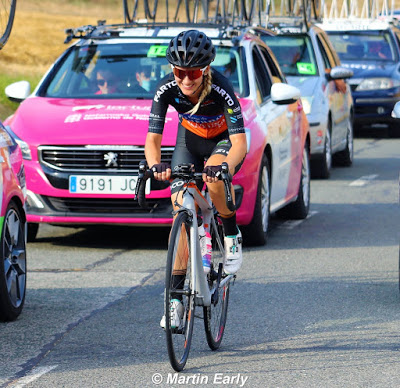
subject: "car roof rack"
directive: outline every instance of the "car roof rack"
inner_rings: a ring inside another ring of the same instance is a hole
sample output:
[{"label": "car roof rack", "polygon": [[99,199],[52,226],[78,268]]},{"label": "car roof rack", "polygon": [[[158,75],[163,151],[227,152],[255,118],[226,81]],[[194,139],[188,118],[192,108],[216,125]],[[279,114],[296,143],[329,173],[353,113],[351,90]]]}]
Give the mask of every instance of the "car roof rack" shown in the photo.
[{"label": "car roof rack", "polygon": [[400,26],[399,20],[394,17],[394,2],[389,6],[389,0],[363,0],[362,3],[356,0],[332,0],[329,6],[326,0],[322,0],[322,22],[320,25],[322,28],[338,30],[375,29],[384,29],[391,25],[398,27]]},{"label": "car roof rack", "polygon": [[[66,36],[64,43],[70,43],[73,39],[104,40],[117,37],[123,39],[132,39],[132,37],[141,37],[136,34],[137,29],[148,30],[152,37],[172,37],[176,35],[176,29],[190,29],[197,28],[205,30],[212,30],[216,32],[208,35],[213,39],[230,39],[234,40],[238,37],[243,35],[248,31],[248,26],[234,26],[223,24],[218,25],[207,23],[198,23],[194,26],[188,23],[152,23],[134,22],[127,24],[113,24],[107,25],[105,21],[101,19],[96,26],[92,25],[86,25],[76,28],[69,28],[65,30]],[[172,30],[171,34],[166,33],[168,29]],[[150,35],[145,34],[142,36],[147,37]],[[130,30],[136,31],[130,34]]]}]

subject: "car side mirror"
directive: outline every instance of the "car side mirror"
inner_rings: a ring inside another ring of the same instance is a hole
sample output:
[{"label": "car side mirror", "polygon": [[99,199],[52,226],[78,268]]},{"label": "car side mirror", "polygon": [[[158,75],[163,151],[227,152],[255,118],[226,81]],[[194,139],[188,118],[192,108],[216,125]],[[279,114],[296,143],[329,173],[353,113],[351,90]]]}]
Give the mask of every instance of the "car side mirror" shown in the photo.
[{"label": "car side mirror", "polygon": [[20,82],[16,82],[9,85],[5,88],[5,93],[10,100],[14,102],[18,102],[19,103],[26,99],[30,94],[31,92],[31,87],[29,82],[27,81],[18,81]]},{"label": "car side mirror", "polygon": [[299,89],[291,85],[284,83],[274,83],[271,88],[271,98],[274,103],[280,105],[286,105],[291,104],[295,102],[300,99],[301,93]]},{"label": "car side mirror", "polygon": [[347,79],[352,77],[354,73],[353,72],[353,71],[344,67],[340,66],[335,66],[337,67],[332,68],[329,74],[327,75],[329,79],[334,80],[343,79]]},{"label": "car side mirror", "polygon": [[394,106],[393,110],[392,111],[391,116],[396,119],[400,119],[400,102],[397,102]]}]

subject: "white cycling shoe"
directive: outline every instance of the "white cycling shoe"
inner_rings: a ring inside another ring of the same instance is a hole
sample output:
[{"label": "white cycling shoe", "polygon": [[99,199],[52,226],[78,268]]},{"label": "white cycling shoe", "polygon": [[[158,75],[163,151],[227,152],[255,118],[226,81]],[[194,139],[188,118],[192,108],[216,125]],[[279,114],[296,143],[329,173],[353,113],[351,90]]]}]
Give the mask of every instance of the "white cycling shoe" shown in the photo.
[{"label": "white cycling shoe", "polygon": [[[184,314],[184,308],[182,302],[176,299],[172,299],[170,303],[170,312],[171,328],[179,328],[180,325]],[[165,316],[164,314],[160,322],[160,326],[164,329],[165,329]]]},{"label": "white cycling shoe", "polygon": [[224,236],[225,255],[224,272],[229,275],[230,274],[235,274],[240,268],[242,264],[243,259],[242,254],[242,234],[238,228],[238,235],[228,236]]}]

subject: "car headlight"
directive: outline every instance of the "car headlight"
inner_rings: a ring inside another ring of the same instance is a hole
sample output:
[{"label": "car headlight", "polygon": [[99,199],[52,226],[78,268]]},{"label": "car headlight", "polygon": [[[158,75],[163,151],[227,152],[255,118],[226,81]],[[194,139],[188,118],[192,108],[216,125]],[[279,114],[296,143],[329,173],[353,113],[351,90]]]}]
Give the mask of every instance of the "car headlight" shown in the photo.
[{"label": "car headlight", "polygon": [[21,150],[23,159],[27,160],[31,160],[32,158],[30,149],[28,144],[21,139],[13,132],[9,126],[6,126],[6,129],[10,136],[12,136],[12,137],[19,146]]},{"label": "car headlight", "polygon": [[303,106],[303,110],[306,115],[310,114],[311,110],[311,108],[313,100],[314,97],[301,97],[302,104]]},{"label": "car headlight", "polygon": [[400,86],[400,81],[395,79],[382,77],[383,78],[369,78],[365,79],[359,84],[355,90],[357,91],[376,90],[381,90],[388,89]]}]

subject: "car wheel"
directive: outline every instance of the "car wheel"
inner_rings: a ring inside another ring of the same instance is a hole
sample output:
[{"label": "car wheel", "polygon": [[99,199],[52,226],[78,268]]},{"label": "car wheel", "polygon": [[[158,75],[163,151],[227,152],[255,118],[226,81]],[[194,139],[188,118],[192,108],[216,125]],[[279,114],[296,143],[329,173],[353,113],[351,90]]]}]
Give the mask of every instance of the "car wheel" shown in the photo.
[{"label": "car wheel", "polygon": [[27,232],[27,241],[30,242],[34,242],[36,239],[38,233],[39,225],[38,223],[28,223]]},{"label": "car wheel", "polygon": [[348,122],[347,128],[347,132],[346,147],[344,150],[339,152],[334,155],[334,163],[337,165],[347,167],[351,166],[353,162],[354,146],[354,136],[352,120],[350,119]]},{"label": "car wheel", "polygon": [[400,129],[398,125],[396,124],[390,124],[388,128],[388,136],[391,138],[400,138]]},{"label": "car wheel", "polygon": [[258,184],[256,201],[252,220],[249,225],[241,227],[246,245],[260,246],[266,243],[269,228],[270,214],[270,169],[268,159],[264,153],[262,160]]},{"label": "car wheel", "polygon": [[25,225],[21,212],[14,202],[10,202],[5,215],[1,235],[0,251],[2,264],[0,266],[0,321],[11,321],[16,319],[20,314],[24,305],[26,289],[26,256],[25,233]]},{"label": "car wheel", "polygon": [[330,120],[326,130],[324,146],[324,151],[322,157],[314,161],[312,165],[312,177],[315,178],[327,179],[330,175],[332,164],[332,158],[331,135],[331,126]]},{"label": "car wheel", "polygon": [[286,218],[293,219],[303,219],[307,217],[309,211],[310,203],[310,167],[308,147],[305,146],[303,152],[300,183],[297,198],[295,202],[291,203],[282,209],[278,212],[279,216]]}]

